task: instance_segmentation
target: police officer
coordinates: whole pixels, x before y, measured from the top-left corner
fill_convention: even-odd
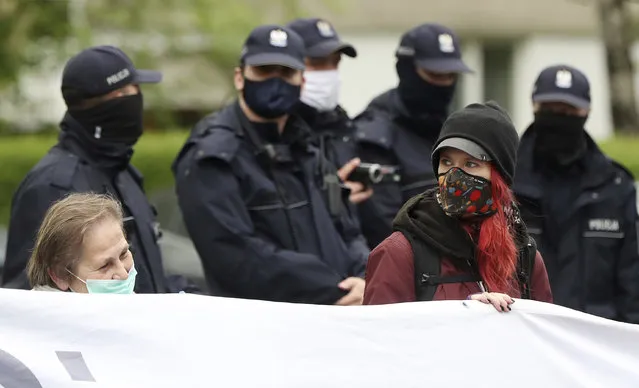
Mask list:
[[[361,304],[364,286],[363,277],[368,250],[352,213],[346,191],[341,188],[334,168],[329,172],[321,168],[330,165],[310,143],[310,130],[305,122],[292,113],[298,103],[303,83],[304,57],[304,43],[296,33],[288,28],[274,25],[266,25],[255,28],[247,38],[240,59],[240,66],[235,69],[234,83],[238,93],[237,101],[216,114],[208,116],[198,123],[177,158],[174,167],[179,204],[189,233],[201,258],[208,284],[232,297],[306,303],[348,305]]]
[[[352,45],[341,41],[333,26],[325,20],[316,18],[301,18],[291,22],[287,26],[298,34],[304,41],[306,52],[304,78],[304,87],[301,94],[300,102],[296,111],[311,127],[315,140],[324,156],[336,166],[341,167],[339,174],[345,180],[359,163],[354,136],[354,125],[344,109],[339,105],[340,83],[339,65],[343,55],[355,58],[358,54]],[[350,182],[345,182],[351,191],[350,198],[352,203],[359,203],[369,198],[372,194],[372,187],[367,187],[359,182]]]
[[[109,193],[121,202],[125,211],[125,227],[134,257],[138,274],[135,291],[139,293],[158,293],[183,290],[187,283],[182,278],[174,278],[169,282],[165,279],[158,241],[160,234],[155,212],[143,192],[141,174],[129,163],[135,145],[143,131],[143,98],[139,85],[145,83],[159,83],[162,77],[160,72],[136,69],[125,53],[113,46],[99,46],[84,50],[68,61],[63,71],[61,91],[68,109],[60,125],[61,129],[58,142],[25,177],[13,197],[6,250],[6,262],[2,280],[3,286],[13,288],[28,288],[25,269],[38,229],[46,211],[53,202],[73,192]]]
[[[524,134],[521,142],[514,189],[521,204],[522,215],[544,258],[547,269],[555,303],[571,308],[610,319],[639,324],[639,258],[636,229],[637,216],[635,187],[633,176],[620,165],[604,155],[584,129],[590,110],[590,88],[588,78],[580,71],[570,66],[560,65],[545,68],[536,80],[532,97],[534,108],[534,121]]]
[[[373,197],[360,205],[360,214],[363,231],[371,248],[391,234],[393,219],[404,202],[413,196],[435,186],[437,182],[431,167],[430,154],[448,112],[455,90],[459,74],[471,71],[462,60],[457,36],[449,28],[436,24],[424,24],[410,30],[403,35],[396,53],[396,68],[399,79],[398,86],[374,98],[366,109],[356,119],[360,158],[365,162],[399,166],[402,179],[398,182],[390,181],[376,186]]]

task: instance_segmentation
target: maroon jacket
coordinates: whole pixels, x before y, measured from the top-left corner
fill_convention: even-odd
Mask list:
[[[416,301],[416,295],[415,290],[413,252],[410,244],[401,232],[395,232],[376,247],[370,254],[366,272],[366,287],[364,297],[364,305],[370,305],[387,304]],[[552,303],[552,295],[545,266],[541,256],[537,251],[531,282],[531,298],[538,301]],[[439,285],[433,300],[465,300],[469,295],[482,292],[476,282],[470,283],[452,283]],[[441,276],[453,276],[461,273],[447,259],[441,258]],[[518,290],[515,294],[509,296],[516,298],[520,297]]]

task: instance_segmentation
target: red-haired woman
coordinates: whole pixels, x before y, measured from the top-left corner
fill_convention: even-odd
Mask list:
[[[473,299],[492,304],[499,311],[509,311],[514,298],[524,297],[545,302],[552,302],[552,296],[544,263],[519,216],[510,187],[513,181],[519,137],[508,115],[496,104],[490,102],[486,104],[472,104],[450,116],[444,124],[432,154],[433,167],[439,178],[438,187],[413,198],[404,205],[394,221],[394,232],[371,252],[367,268],[364,304],[383,304],[427,300],[448,300]]]

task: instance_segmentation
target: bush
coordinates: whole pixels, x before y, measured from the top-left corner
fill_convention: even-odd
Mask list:
[[[0,224],[7,225],[10,214],[10,206],[13,194],[26,174],[46,153],[57,141],[57,135],[49,133],[41,135],[20,135],[0,137]],[[141,139],[137,146],[133,159],[133,164],[144,174],[146,191],[149,195],[159,190],[173,187],[174,181],[170,168],[173,161],[188,135],[186,131],[169,131],[165,132],[146,133]]]
[[[6,225],[9,219],[11,199],[16,189],[26,174],[55,143],[58,135],[50,133],[38,135],[24,135],[4,136],[0,137],[0,224]],[[175,182],[170,168],[173,161],[188,135],[187,131],[168,131],[166,132],[149,132],[144,135],[137,146],[133,159],[133,164],[144,174],[146,192],[150,196],[163,189],[171,188]],[[616,137],[601,144],[602,150],[632,172],[639,179],[639,137]]]
[[[633,174],[636,180],[639,180],[639,137],[627,136],[618,136],[609,140],[602,142],[600,146],[603,152],[616,161],[621,164]]]

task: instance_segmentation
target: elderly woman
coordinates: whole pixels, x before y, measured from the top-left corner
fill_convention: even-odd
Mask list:
[[[29,280],[34,290],[49,291],[69,291],[79,293],[93,293],[132,294],[134,289],[136,273],[131,252],[124,233],[122,208],[118,202],[108,195],[86,194],[72,194],[57,202],[47,211],[38,233],[36,243],[27,268]]]

